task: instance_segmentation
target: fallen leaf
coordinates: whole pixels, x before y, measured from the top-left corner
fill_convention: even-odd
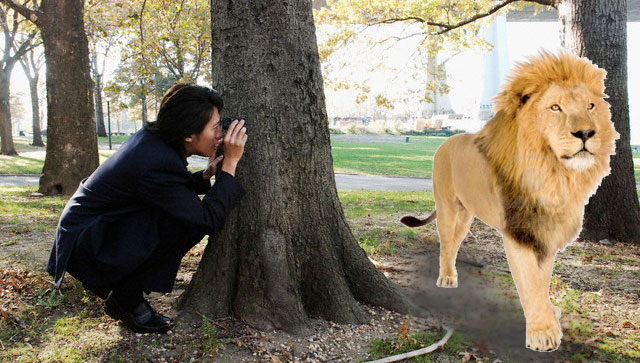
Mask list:
[[[488,349],[485,341],[475,341],[476,340],[472,341],[472,343],[477,349],[479,353],[486,354],[488,353]]]
[[[595,336],[597,337],[593,337],[585,341],[587,342],[584,343],[588,344],[592,344],[601,339],[600,338],[599,336]]]
[[[634,324],[629,321],[625,321],[622,325],[624,328],[628,328],[632,329],[635,328]]]
[[[474,354],[467,352],[461,352],[458,354],[463,356],[462,361],[463,362],[467,362],[471,360],[472,359],[475,361],[481,361],[481,359],[479,358]]]

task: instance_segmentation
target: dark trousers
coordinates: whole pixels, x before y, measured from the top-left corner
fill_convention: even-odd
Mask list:
[[[115,275],[110,267],[110,271],[101,271],[100,281],[82,281],[80,268],[100,268],[95,266],[88,266],[86,258],[81,259],[73,255],[82,255],[73,253],[69,262],[67,271],[83,282],[85,289],[92,291],[102,298],[106,298],[109,292],[114,289],[135,290],[162,292],[171,292],[183,257],[191,248],[201,241],[204,235],[194,233],[168,216],[163,215],[159,217],[158,228],[159,243],[149,256],[145,260],[137,261],[135,266],[123,266],[124,269],[132,271],[124,276],[118,276],[115,280],[108,277]]]
[[[161,292],[171,292],[181,263],[181,260],[192,247],[199,243],[203,236],[197,237],[189,236],[189,231],[183,228],[176,226],[175,223],[161,223],[159,227],[160,243],[146,261],[145,261],[130,274],[117,284],[118,288],[133,290],[137,290]]]

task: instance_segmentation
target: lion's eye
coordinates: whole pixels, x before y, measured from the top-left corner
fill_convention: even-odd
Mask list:
[[[549,108],[553,111],[560,111],[561,109],[561,108],[558,104],[554,104]]]
[[[592,110],[595,109],[595,104],[593,103],[589,103],[588,108],[588,110]]]

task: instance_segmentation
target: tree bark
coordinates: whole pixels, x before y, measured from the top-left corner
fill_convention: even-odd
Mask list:
[[[324,94],[310,1],[296,0],[286,2],[231,0],[213,1],[212,20],[214,85],[225,99],[224,114],[247,118],[249,141],[236,175],[248,193],[227,220],[223,231],[210,240],[196,274],[181,300],[182,313],[200,312],[210,317],[221,317],[233,314],[253,326],[264,329],[281,329],[293,332],[306,331],[310,316],[340,322],[364,323],[369,318],[358,302],[372,304],[403,312],[407,310],[406,302],[396,287],[375,269],[352,235],[340,205],[334,179]]]
[[[105,127],[104,118],[104,114],[102,100],[102,76],[98,69],[97,55],[94,53],[92,56],[92,67],[94,79],[94,85],[93,89],[95,108],[95,116],[97,128],[97,135],[102,137],[106,137],[107,133]]]
[[[15,149],[13,140],[10,104],[10,80],[12,68],[10,66],[8,70],[7,68],[0,70],[0,135],[1,141],[0,154],[5,155],[18,155]]]
[[[605,82],[606,92],[609,96],[608,101],[611,105],[612,121],[621,136],[616,145],[616,153],[611,160],[611,174],[604,179],[596,194],[591,199],[585,210],[585,218],[581,237],[588,240],[596,241],[606,238],[623,242],[640,243],[640,209],[636,187],[631,149],[627,80],[627,41],[626,37],[627,17],[627,0],[565,0],[560,3],[559,12],[561,26],[561,38],[563,46],[578,55],[586,57],[608,72]]]
[[[92,97],[92,84],[90,72],[88,45],[84,29],[83,14],[84,0],[42,0],[37,23],[44,43],[47,68],[46,76],[48,120],[47,151],[42,175],[40,179],[40,192],[49,195],[61,194],[70,195],[76,190],[81,180],[89,176],[98,166],[97,140]]]

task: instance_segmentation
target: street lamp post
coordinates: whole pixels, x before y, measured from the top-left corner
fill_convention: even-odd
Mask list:
[[[112,150],[112,142],[111,131],[110,112],[110,101],[108,97],[107,101],[107,105],[108,131],[109,149],[110,150]]]

